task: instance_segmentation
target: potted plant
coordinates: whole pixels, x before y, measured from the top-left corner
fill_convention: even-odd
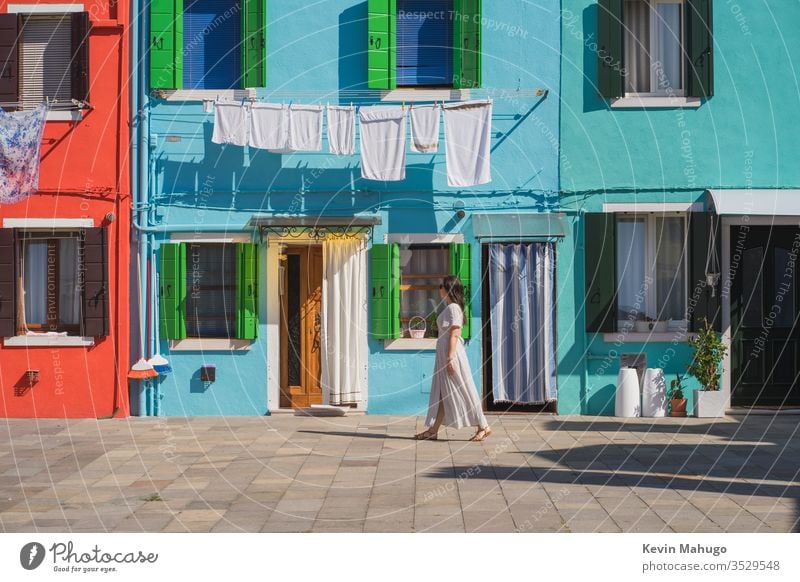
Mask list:
[[[635,331],[639,333],[645,333],[649,332],[653,329],[654,319],[650,317],[643,314],[639,314],[635,323]]]
[[[676,378],[671,381],[670,400],[670,416],[675,417],[685,417],[686,413],[687,401],[684,395],[682,385],[682,377],[676,374]]]
[[[694,399],[695,416],[705,418],[712,418],[724,416],[726,402],[724,393],[719,390],[720,376],[720,366],[727,350],[716,332],[705,318],[703,326],[694,338],[689,338],[689,344],[695,350],[692,361],[688,368],[688,372],[698,380],[703,389],[694,391]]]

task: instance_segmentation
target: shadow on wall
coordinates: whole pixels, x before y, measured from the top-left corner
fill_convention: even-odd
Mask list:
[[[365,43],[367,36],[367,25],[368,13],[367,2],[363,2],[345,10],[339,15],[339,54],[338,65],[339,87],[340,91],[357,90],[367,89],[367,70],[368,64]],[[355,100],[340,97],[340,104],[347,104]]]

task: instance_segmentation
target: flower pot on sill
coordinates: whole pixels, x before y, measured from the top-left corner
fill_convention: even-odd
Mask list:
[[[721,391],[717,390],[712,391],[702,390],[694,390],[694,413],[697,418],[719,418],[725,415],[726,402],[725,394]]]
[[[670,417],[686,417],[687,399],[671,399],[670,402]]]

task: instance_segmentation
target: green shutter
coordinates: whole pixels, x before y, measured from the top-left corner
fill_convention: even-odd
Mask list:
[[[245,88],[258,87],[265,87],[266,83],[266,22],[265,18],[266,8],[266,0],[243,0],[244,4],[242,15],[242,34],[244,51],[242,49],[242,68]]]
[[[454,0],[454,35],[453,68],[454,74],[453,87],[459,89],[476,88],[481,86],[481,48],[482,36],[481,32],[482,14],[482,0]]]
[[[371,252],[371,297],[372,337],[376,339],[394,339],[400,337],[400,311],[400,279],[399,244],[373,244]]]
[[[686,22],[688,46],[686,51],[687,57],[687,93],[689,97],[696,97],[700,98],[713,96],[713,29],[712,4],[711,0],[688,0],[686,7]]]
[[[586,328],[587,332],[614,332],[616,325],[616,218],[614,213],[588,213],[585,217],[585,239],[584,243],[585,261],[585,287],[586,291],[585,302]]]
[[[258,245],[247,243],[236,243],[237,277],[237,300],[236,304],[237,314],[237,338],[251,340],[257,338],[258,318]]]
[[[150,31],[149,40],[150,48],[149,52],[150,60],[150,88],[171,89],[182,89],[183,67],[183,0],[151,0],[150,7]]]
[[[597,8],[598,29],[597,34],[598,77],[597,82],[600,95],[606,98],[616,98],[624,95],[623,16],[623,0],[599,0]]]
[[[704,319],[708,319],[715,331],[721,331],[721,282],[712,296],[712,289],[707,285],[706,270],[707,265],[713,265],[713,261],[709,260],[709,253],[716,250],[717,261],[716,270],[720,270],[721,244],[721,233],[719,227],[720,220],[714,213],[704,212],[689,213],[689,241],[690,271],[691,277],[689,283],[687,306],[690,312],[691,331],[699,331],[703,325]],[[714,239],[716,243],[716,249],[711,248],[709,243],[712,235],[712,225],[714,230]]]
[[[471,318],[472,314],[471,305],[472,288],[471,281],[471,246],[467,243],[450,244],[451,270],[452,274],[455,274],[461,281],[464,287],[465,302],[464,317],[464,323],[462,329],[462,337],[468,340],[471,336]]]
[[[396,89],[396,0],[368,0],[368,88],[373,89]]]
[[[186,299],[186,245],[182,243],[176,244],[161,244],[160,249],[159,292],[159,316],[160,334],[163,339],[186,339],[186,323],[185,319]]]

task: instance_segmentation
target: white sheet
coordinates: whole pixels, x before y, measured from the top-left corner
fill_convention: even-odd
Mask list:
[[[399,181],[405,179],[406,171],[406,136],[407,116],[405,108],[397,107],[361,107],[359,111],[361,146],[361,170],[363,179],[386,181]]]
[[[438,151],[440,127],[440,114],[441,108],[437,105],[423,105],[410,107],[411,133],[411,151],[418,153],[435,153]]]
[[[448,185],[452,187],[468,187],[491,182],[491,168],[490,159],[492,100],[445,104],[443,109],[445,132],[445,144]]]
[[[323,403],[335,405],[360,402],[366,393],[368,348],[367,297],[367,255],[365,240],[332,238],[323,241],[323,279],[321,325],[321,385],[323,393]]]
[[[271,150],[281,150],[287,148],[288,140],[288,111],[286,106],[281,104],[259,103],[253,103],[250,118],[250,133],[248,143],[252,148]]]
[[[336,155],[355,155],[355,107],[351,106],[327,106],[327,131],[330,153]]]
[[[288,148],[294,151],[321,151],[322,147],[322,123],[323,107],[315,105],[291,105],[289,108],[289,139]]]
[[[243,146],[247,144],[248,109],[240,102],[232,102],[216,101],[214,109],[214,126],[212,136],[212,142],[219,144],[229,144]]]

